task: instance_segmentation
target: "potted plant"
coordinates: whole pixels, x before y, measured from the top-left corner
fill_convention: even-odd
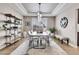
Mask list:
[[[55,33],[56,31],[56,29],[55,28],[51,28],[48,30],[52,33]]]
[[[53,28],[49,28],[50,33],[51,31],[51,36],[56,34],[54,33],[57,31],[55,27]]]

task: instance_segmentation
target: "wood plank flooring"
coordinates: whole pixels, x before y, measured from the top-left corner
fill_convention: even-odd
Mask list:
[[[8,55],[13,51],[21,44],[24,42],[24,39],[22,39],[13,44],[9,46],[7,46],[7,47],[0,50],[0,55]]]
[[[67,54],[59,45],[54,42],[55,41],[50,39],[52,38],[48,39],[50,40],[50,46],[46,46],[46,48],[44,49],[35,49],[33,48],[28,51],[28,54],[31,55],[67,55]]]
[[[55,44],[57,44],[69,55],[79,55],[79,48],[74,48],[64,43],[65,44],[61,44],[58,40],[52,39],[53,40],[57,43]],[[21,44],[23,43],[25,39],[23,39],[14,44],[10,46],[8,46],[8,47],[1,50],[0,51],[0,55],[8,55],[13,51]],[[46,51],[49,50],[47,51],[51,50],[49,46],[46,50]],[[46,54],[49,55],[51,54],[52,55],[51,53]],[[33,50],[32,48],[31,52]],[[38,51],[38,50],[37,49],[37,51]]]
[[[79,47],[77,48],[72,47],[64,43],[65,44],[61,44],[59,41],[59,40],[54,39],[54,40],[63,50],[67,52],[68,55],[79,55]]]

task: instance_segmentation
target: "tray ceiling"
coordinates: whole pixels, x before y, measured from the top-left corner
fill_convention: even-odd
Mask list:
[[[51,13],[55,8],[58,4],[59,3],[41,3],[40,10],[42,13]],[[39,11],[39,4],[37,3],[22,3],[22,4],[29,14],[30,13],[35,13]]]

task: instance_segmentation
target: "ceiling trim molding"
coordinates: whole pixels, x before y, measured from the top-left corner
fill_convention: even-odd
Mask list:
[[[43,18],[44,16],[48,17],[53,17],[53,15],[51,14],[41,14]],[[28,13],[29,14],[24,16],[37,16],[39,15],[32,13],[34,14]]]
[[[59,3],[55,9],[53,10],[52,15],[55,16],[59,14],[65,10],[73,4],[61,3]]]
[[[33,13],[28,13],[28,14],[24,16],[37,16],[37,14]]]
[[[42,16],[55,16],[59,14],[69,7],[71,4],[65,3],[59,3],[56,7],[52,12],[51,14],[45,14]],[[29,14],[27,11],[21,3],[15,3],[15,5],[18,9],[20,12],[18,13],[20,13],[24,16],[38,16],[35,14]]]
[[[27,15],[27,11],[26,10],[21,3],[15,3],[16,7],[20,10],[23,15]]]
[[[65,3],[62,3],[58,4],[56,8],[53,10],[52,14],[55,16],[59,13],[62,8],[67,4]]]

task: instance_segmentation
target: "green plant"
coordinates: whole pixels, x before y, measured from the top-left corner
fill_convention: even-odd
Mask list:
[[[51,28],[48,30],[52,33],[55,33],[56,31],[56,29],[55,28]]]

